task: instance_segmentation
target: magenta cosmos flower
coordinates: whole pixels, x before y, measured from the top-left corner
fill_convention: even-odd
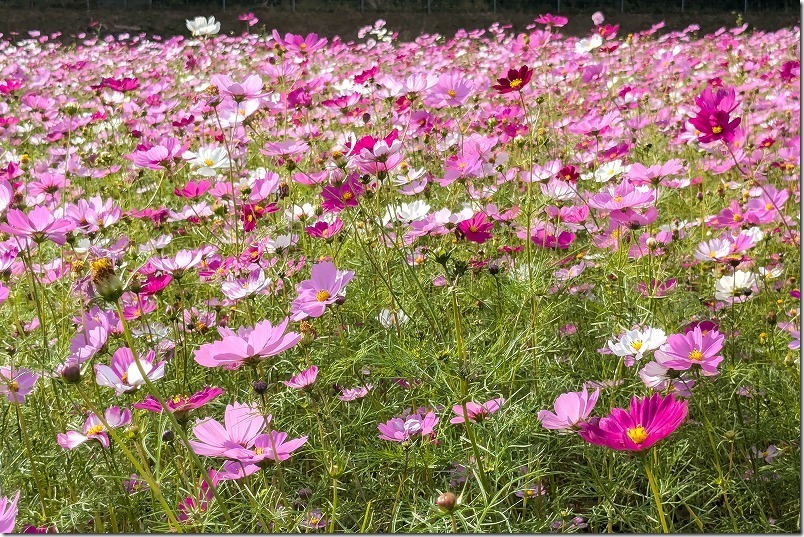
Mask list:
[[[56,218],[49,209],[43,206],[37,206],[27,214],[17,209],[10,209],[6,216],[7,224],[0,224],[0,230],[13,236],[30,238],[36,242],[42,242],[47,239],[59,245],[63,245],[66,241],[66,234],[75,229],[76,225],[71,219],[63,218]]]
[[[295,389],[304,389],[312,385],[316,380],[318,372],[318,367],[314,365],[309,368],[294,376],[288,381],[282,381],[287,387]]]
[[[13,533],[18,510],[17,505],[20,494],[19,490],[12,501],[7,497],[0,497],[0,534]]]
[[[487,215],[482,212],[477,212],[472,218],[463,221],[458,224],[457,228],[461,234],[469,241],[481,244],[493,237],[490,231],[493,227],[493,222],[486,219]]]
[[[266,461],[276,461],[281,462],[286,460],[290,457],[292,453],[306,443],[308,437],[304,436],[296,439],[287,440],[288,435],[284,432],[272,431],[268,434],[262,434],[255,439],[253,449],[247,449],[238,446],[227,450],[222,454],[227,458],[237,460],[246,465],[252,465],[263,466]]]
[[[0,395],[5,395],[11,404],[16,402],[23,403],[27,395],[32,392],[39,375],[25,368],[18,368],[16,369],[6,366],[0,367]]]
[[[255,441],[272,418],[271,414],[267,416],[261,415],[257,407],[246,404],[235,403],[226,407],[223,425],[211,418],[196,421],[193,432],[198,441],[190,440],[190,444],[195,454],[213,457],[225,456],[224,452],[238,447],[247,448],[254,446]]]
[[[177,419],[185,418],[190,411],[202,407],[210,401],[223,393],[223,389],[216,387],[206,387],[189,397],[177,395],[169,399],[165,402],[169,411],[173,413]],[[153,412],[159,413],[163,412],[163,408],[154,396],[148,395],[144,401],[133,404],[134,408],[146,410]]]
[[[433,412],[429,412],[423,416],[419,414],[412,414],[403,418],[397,417],[378,425],[378,429],[380,432],[379,438],[385,440],[401,443],[407,441],[416,436],[426,436],[434,434],[434,428],[439,420]]]
[[[664,367],[681,371],[700,366],[704,374],[711,376],[718,374],[718,365],[724,359],[719,353],[723,347],[724,335],[715,330],[708,331],[704,334],[698,325],[685,334],[676,334],[668,336],[668,341],[655,352],[655,360]]]
[[[701,95],[694,100],[700,109],[696,117],[689,120],[699,133],[698,140],[703,143],[708,143],[713,141],[722,140],[727,143],[731,142],[735,136],[735,131],[741,122],[741,118],[730,119],[730,114],[737,106],[735,99],[735,90],[732,88],[728,90],[720,89],[715,94],[708,86]]]
[[[469,422],[477,422],[487,418],[490,415],[497,412],[505,402],[505,398],[496,398],[485,403],[479,404],[471,401],[466,403],[466,410]],[[458,404],[453,406],[452,410],[457,415],[450,420],[450,424],[457,424],[464,423],[466,417],[463,410],[463,405]]]
[[[345,295],[345,287],[354,276],[354,272],[337,270],[334,264],[330,260],[312,266],[310,279],[303,281],[296,285],[298,296],[291,304],[291,320],[299,321],[309,317],[317,318],[323,315],[327,306],[334,303]]]
[[[154,351],[150,350],[145,357],[136,361],[130,348],[122,347],[115,352],[111,360],[111,367],[101,364],[95,365],[96,381],[98,385],[105,386],[115,389],[116,395],[119,396],[125,393],[131,393],[147,382],[140,371],[140,366],[148,380],[152,382],[164,377],[165,371],[165,361],[156,363],[156,356]]]
[[[587,420],[595,406],[600,393],[600,389],[598,389],[590,395],[585,386],[581,392],[571,392],[562,394],[555,400],[554,405],[555,413],[545,410],[541,410],[538,414],[538,419],[542,422],[542,426],[547,429],[558,430],[564,430],[577,428],[583,422]]]
[[[267,320],[257,323],[254,328],[241,327],[236,333],[230,329],[220,328],[219,333],[223,336],[222,340],[201,346],[194,354],[195,361],[202,366],[209,367],[223,366],[230,369],[235,369],[246,363],[253,363],[261,359],[278,354],[296,345],[301,340],[301,334],[294,332],[284,333],[290,319],[286,318],[275,327]]]
[[[110,444],[107,429],[98,416],[92,412],[87,418],[83,427],[83,434],[73,431],[69,431],[57,435],[57,442],[64,449],[71,450],[89,440],[94,439],[99,441],[103,447],[108,448]],[[104,418],[109,427],[114,428],[119,428],[128,425],[131,421],[132,416],[130,410],[114,406],[107,409],[104,413]]]
[[[657,393],[649,397],[641,399],[632,398],[629,411],[619,408],[612,409],[610,415],[598,420],[594,419],[581,424],[579,434],[587,442],[621,451],[642,451],[648,449],[675,431],[687,417],[687,401],[676,401],[672,394],[664,397]]]

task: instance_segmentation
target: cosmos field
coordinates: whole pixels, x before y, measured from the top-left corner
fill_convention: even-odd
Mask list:
[[[597,13],[583,38],[562,35],[565,17],[543,13],[522,33],[501,25],[401,42],[382,20],[342,38],[280,34],[248,13],[236,29],[199,16],[171,36],[99,35],[0,35],[0,532],[554,532],[800,532],[800,97],[799,28],[760,33],[744,26],[704,35],[696,25],[674,32],[660,24],[626,36]]]

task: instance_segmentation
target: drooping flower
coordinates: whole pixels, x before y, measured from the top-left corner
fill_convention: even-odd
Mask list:
[[[690,369],[699,365],[705,375],[718,375],[717,366],[724,358],[719,354],[722,349],[725,336],[716,330],[710,331],[704,335],[699,327],[695,327],[692,331],[682,334],[674,334],[669,336],[666,344],[662,345],[655,353],[655,358],[662,366],[680,371]]]
[[[117,396],[134,391],[142,385],[147,384],[140,370],[140,366],[148,380],[152,382],[162,378],[165,374],[165,361],[156,362],[156,355],[153,350],[149,350],[146,356],[136,360],[131,350],[127,347],[122,347],[115,352],[111,360],[111,367],[101,364],[95,364],[96,381],[98,385],[114,388]]]
[[[18,491],[12,500],[8,497],[0,497],[0,534],[14,533],[15,523],[18,511],[17,505],[21,491]]]
[[[326,261],[312,266],[310,279],[302,281],[295,286],[298,296],[291,304],[291,320],[298,321],[310,317],[319,317],[323,315],[327,307],[345,296],[345,287],[354,276],[354,272],[338,270],[332,262]]]
[[[477,422],[485,419],[492,414],[498,412],[505,401],[505,398],[496,398],[481,404],[470,401],[466,403],[466,413],[464,413],[463,405],[459,404],[453,406],[452,410],[457,415],[450,420],[450,424],[458,424],[463,423],[467,419],[471,422]]]
[[[247,404],[235,403],[227,406],[224,415],[224,425],[211,418],[197,420],[192,432],[198,440],[190,440],[190,446],[196,454],[212,457],[224,456],[226,450],[238,447],[249,448],[253,446],[256,439],[271,420],[271,415],[265,416],[261,415],[257,407]]]
[[[108,448],[110,444],[108,430],[98,416],[92,413],[87,418],[83,427],[83,434],[73,431],[69,431],[57,435],[57,442],[64,449],[71,450],[89,440],[94,439],[99,441],[103,447]],[[114,406],[105,410],[104,415],[105,422],[112,428],[119,428],[128,425],[131,421],[131,411],[125,408]]]
[[[7,366],[2,366],[0,369],[0,395],[5,395],[9,402],[14,403],[23,403],[26,396],[32,392],[39,377],[37,373],[25,368],[14,368]]]
[[[292,377],[289,381],[282,381],[287,387],[300,390],[305,389],[314,383],[318,374],[318,367],[314,365],[309,368]]]
[[[541,422],[543,427],[547,429],[558,430],[576,429],[580,424],[588,419],[597,402],[600,392],[599,387],[590,395],[587,390],[586,385],[581,392],[571,392],[562,394],[555,400],[554,405],[555,413],[548,410],[541,410],[538,414],[538,418]]]
[[[581,424],[579,435],[587,442],[620,451],[642,451],[648,449],[674,432],[681,424],[687,416],[687,401],[677,401],[672,394],[664,397],[657,393],[649,397],[641,399],[633,397],[628,411],[620,408],[613,408],[609,416],[597,420],[593,419]]]
[[[424,437],[434,434],[434,428],[439,420],[433,412],[428,412],[423,416],[417,413],[408,415],[403,418],[397,417],[378,425],[378,429],[380,432],[379,439],[402,443],[408,441],[412,438],[418,436]]]
[[[258,323],[252,328],[242,327],[235,332],[227,328],[218,328],[223,340],[203,345],[194,353],[194,358],[197,363],[206,367],[214,367],[223,366],[229,368],[236,368],[241,365],[254,362],[280,353],[295,346],[301,339],[301,334],[294,332],[285,332],[290,319],[286,318],[275,327],[267,320]]]

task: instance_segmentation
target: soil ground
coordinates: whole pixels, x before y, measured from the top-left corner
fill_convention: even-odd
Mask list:
[[[382,18],[387,21],[387,28],[400,33],[400,39],[411,39],[422,33],[437,33],[450,37],[459,29],[486,28],[495,21],[513,25],[513,30],[521,31],[540,13],[556,11],[550,10],[481,12],[452,8],[447,12],[435,10],[429,15],[417,5],[405,12],[371,9],[372,2],[366,2],[365,12],[345,6],[312,8],[299,2],[297,12],[291,12],[290,0],[284,0],[285,4],[277,7],[230,6],[224,11],[219,4],[199,4],[179,6],[135,5],[133,0],[128,0],[128,9],[117,7],[50,7],[12,6],[0,4],[0,31],[6,36],[16,31],[23,35],[29,30],[38,30],[48,34],[59,31],[66,37],[89,30],[92,22],[101,23],[102,33],[145,33],[166,36],[180,34],[186,36],[185,19],[201,15],[214,15],[222,24],[222,31],[239,33],[245,29],[245,24],[238,20],[238,15],[251,11],[261,20],[256,27],[276,28],[281,32],[305,34],[312,32],[329,37],[338,35],[345,41],[356,40],[358,28]],[[618,10],[604,10],[607,23],[621,24],[620,35],[643,30],[660,21],[667,22],[664,31],[682,29],[693,23],[700,24],[702,32],[711,32],[723,26],[730,28],[736,25],[737,13],[688,12],[680,13],[676,5],[675,12],[643,14],[620,14]],[[799,25],[799,10],[792,8],[787,11],[739,14],[749,27],[761,30],[771,30]],[[571,35],[587,35],[592,25],[590,16],[594,9],[586,13],[569,14],[570,23],[561,31]],[[352,0],[359,7],[359,0]]]

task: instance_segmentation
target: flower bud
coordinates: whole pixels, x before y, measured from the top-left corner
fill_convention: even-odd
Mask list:
[[[173,441],[175,437],[175,433],[171,430],[165,430],[162,436],[162,441],[168,443],[172,442]]]
[[[258,380],[253,383],[253,388],[256,393],[260,395],[262,395],[267,392],[268,386],[267,382],[262,380]]]
[[[457,498],[455,494],[451,492],[445,492],[438,496],[436,500],[436,505],[447,513],[451,513],[455,508],[457,504]]]
[[[101,258],[91,262],[92,278],[92,282],[98,294],[110,302],[115,302],[122,296],[124,289],[124,284],[116,274],[111,260],[107,258]]]
[[[63,369],[61,375],[65,382],[74,384],[79,382],[81,379],[81,375],[80,366],[77,364],[71,364]]]

